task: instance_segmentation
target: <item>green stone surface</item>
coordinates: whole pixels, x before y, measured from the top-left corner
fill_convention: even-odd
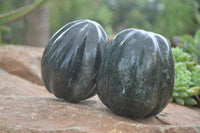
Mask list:
[[[115,113],[121,115],[133,117],[143,117],[155,115],[161,111],[168,103],[172,95],[173,88],[174,84],[174,66],[173,59],[170,47],[166,39],[162,36],[151,32],[147,32],[142,30],[131,29],[127,29],[122,31],[115,36],[108,48],[103,59],[99,72],[97,79],[97,93],[101,101]]]
[[[71,102],[78,102],[82,100],[86,99],[96,94],[96,78],[105,49],[108,42],[108,38],[102,27],[96,22],[89,20],[78,20],[67,24],[57,31],[50,40],[43,54],[41,64],[42,78],[45,86],[47,90],[53,93],[56,97],[64,99]]]

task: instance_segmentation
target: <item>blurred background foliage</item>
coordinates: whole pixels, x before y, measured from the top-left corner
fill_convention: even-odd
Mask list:
[[[200,28],[199,9],[199,0],[52,0],[48,2],[49,9],[49,13],[47,17],[49,18],[50,36],[51,36],[61,27],[67,23],[79,19],[90,19],[99,22],[106,31],[108,35],[112,36],[122,30],[126,28],[135,28],[142,29],[159,33],[170,39],[174,36],[181,36],[187,34],[194,35],[195,31]],[[2,39],[3,43],[25,44],[26,42],[27,22],[26,18],[24,18],[6,25],[12,30],[2,31]],[[26,5],[26,0],[0,0],[0,14],[1,14],[17,9]],[[37,22],[40,23],[40,20]]]

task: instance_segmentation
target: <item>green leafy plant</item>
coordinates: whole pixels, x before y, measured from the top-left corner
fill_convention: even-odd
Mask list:
[[[185,35],[181,38],[181,42],[182,44],[180,46],[183,50],[191,55],[193,60],[196,62],[194,63],[200,63],[200,29],[198,30],[197,30],[194,37],[193,37],[189,35]]]
[[[172,48],[173,58],[174,58],[175,72],[175,79],[174,88],[172,96],[171,101],[173,101],[180,105],[188,105],[192,106],[193,105],[197,105],[199,101],[200,85],[200,68],[196,63],[193,57],[194,56],[189,54],[185,52],[184,52],[182,48],[176,47],[177,48]]]

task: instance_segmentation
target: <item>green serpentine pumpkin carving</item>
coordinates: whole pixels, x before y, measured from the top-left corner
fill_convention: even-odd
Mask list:
[[[174,66],[173,59],[170,47],[166,39],[162,36],[151,32],[147,32],[142,30],[131,29],[127,29],[122,31],[115,36],[105,53],[105,56],[100,67],[97,79],[97,93],[101,101],[114,112],[120,115],[138,118],[139,117],[153,116],[160,112],[168,103],[172,95],[173,88],[174,84]]]
[[[108,38],[105,32],[99,24],[93,21],[89,20],[78,20],[67,24],[57,31],[50,40],[44,51],[42,58],[41,64],[42,78],[45,86],[47,90],[54,94],[56,97],[64,99],[71,102],[78,102],[82,100],[86,99],[96,94],[96,78],[105,49],[108,42]]]

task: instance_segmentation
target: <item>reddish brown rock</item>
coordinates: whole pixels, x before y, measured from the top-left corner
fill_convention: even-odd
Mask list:
[[[183,112],[180,114],[181,109],[180,108],[181,106],[173,104],[169,104],[168,106],[159,116],[163,114],[168,114],[167,116],[163,115],[162,118],[153,117],[142,119],[135,120],[133,119],[118,116],[114,114],[99,101],[97,97],[87,100],[83,101],[78,104],[74,104],[59,100],[55,98],[39,97],[15,96],[0,96],[0,125],[1,131],[8,132],[22,132],[26,131],[35,132],[81,132],[86,132],[119,133],[127,133],[131,132],[144,133],[150,132],[151,133],[170,133],[174,132],[179,133],[196,133],[200,132],[200,119],[194,118],[194,121],[182,121],[182,117],[187,118],[183,116],[185,116],[193,118],[193,114],[200,116],[200,109],[192,110],[189,108],[185,107]],[[176,116],[176,121],[168,120]]]
[[[41,57],[42,57],[43,48],[38,48],[21,46],[11,45],[7,45],[5,46],[1,46],[0,49],[0,69],[2,69],[8,72],[9,73],[16,75],[24,79],[37,84],[39,85],[43,85],[40,74],[41,73],[40,66]]]
[[[53,96],[42,86],[40,86],[36,84],[33,84],[27,81],[28,80],[21,79],[21,78],[14,75],[12,75],[0,69],[0,95],[8,95],[12,96],[13,95],[30,96]]]
[[[200,108],[182,106],[172,103],[169,104],[158,116],[141,119],[133,119],[125,117],[121,117],[116,115],[101,103],[97,96],[94,97],[76,104],[69,103],[63,100],[55,98],[43,87],[38,85],[41,81],[40,74],[40,61],[42,53],[42,49],[18,46],[7,46],[3,47],[0,47],[0,67],[7,71],[0,70],[0,133],[19,133],[23,132],[42,133],[66,133],[64,132],[73,133],[127,133],[131,132],[142,133],[200,133]],[[15,56],[11,55],[10,54],[15,52]],[[33,70],[31,66],[35,66]],[[37,79],[39,80],[32,80]]]

